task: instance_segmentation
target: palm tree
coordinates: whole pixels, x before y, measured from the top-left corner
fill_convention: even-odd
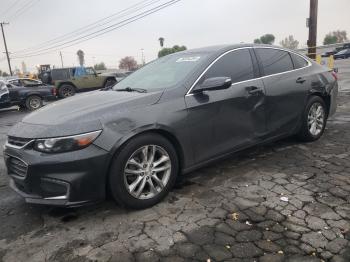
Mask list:
[[[80,66],[83,66],[85,62],[85,60],[84,55],[85,55],[83,51],[82,50],[78,50],[77,53],[78,59]]]
[[[161,37],[157,40],[159,40],[161,48],[163,48],[165,39],[162,37]]]

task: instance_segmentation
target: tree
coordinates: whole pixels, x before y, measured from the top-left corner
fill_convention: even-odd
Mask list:
[[[348,41],[347,34],[348,33],[344,30],[342,31],[340,30],[336,30],[338,31],[333,31],[329,33],[325,36],[324,41],[323,40],[324,45],[326,45],[338,43],[343,43]]]
[[[85,54],[82,50],[78,50],[77,53],[78,59],[80,66],[83,66],[85,63]]]
[[[162,57],[170,54],[182,51],[187,50],[186,46],[181,46],[175,45],[171,48],[165,48],[161,49],[158,53],[158,57]]]
[[[123,58],[122,58],[119,63],[119,67],[120,69],[124,69],[130,71],[136,69],[137,69],[137,61],[133,58],[135,57],[127,56]]]
[[[299,41],[295,40],[293,36],[294,35],[289,35],[289,36],[285,38],[285,39],[280,42],[280,45],[283,47],[291,49],[297,49],[299,45]]]
[[[100,62],[102,63],[95,64],[94,67],[95,70],[106,70],[107,69],[104,62]]]
[[[267,44],[271,45],[273,44],[275,40],[275,36],[272,34],[266,34],[262,36],[261,37],[254,40],[254,43],[261,44]]]
[[[328,45],[337,43],[337,37],[335,36],[330,35],[326,35],[323,42],[324,45]]]
[[[161,48],[163,48],[165,39],[162,37],[161,37],[157,40],[159,40]]]

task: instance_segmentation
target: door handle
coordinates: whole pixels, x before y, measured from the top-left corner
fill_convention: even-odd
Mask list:
[[[300,77],[298,79],[297,77],[296,83],[303,84],[306,80],[304,78]]]
[[[251,87],[247,87],[246,89],[248,93],[248,94],[253,95],[255,95],[262,92],[262,88],[261,88],[254,86],[249,86]]]

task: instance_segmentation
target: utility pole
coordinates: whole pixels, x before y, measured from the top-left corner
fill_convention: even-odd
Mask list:
[[[62,69],[64,67],[63,63],[63,59],[62,52],[60,51],[61,65]]]
[[[141,61],[142,65],[145,65],[145,58],[144,54],[144,50],[142,47],[141,52]]]
[[[309,27],[309,35],[308,44],[309,50],[308,48],[309,57],[313,59],[315,59],[317,50],[316,48],[317,42],[317,27],[318,7],[318,0],[310,0],[310,8]]]
[[[7,47],[6,40],[4,32],[3,25],[7,25],[10,23],[0,22],[0,24],[2,32],[4,44],[7,58],[8,64],[9,69],[11,77],[13,75],[12,72],[10,61],[9,54]]]

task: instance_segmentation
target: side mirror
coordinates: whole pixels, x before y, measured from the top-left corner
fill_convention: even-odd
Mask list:
[[[195,87],[194,92],[196,93],[205,91],[209,91],[218,90],[227,89],[232,85],[232,81],[230,77],[213,77],[205,80],[204,81],[202,84]]]

